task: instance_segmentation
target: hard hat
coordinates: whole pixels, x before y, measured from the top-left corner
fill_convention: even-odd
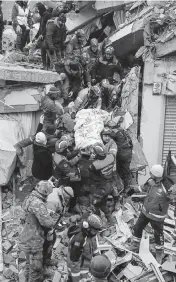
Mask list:
[[[105,128],[101,133],[101,135],[111,135],[112,133],[112,132],[109,128]]]
[[[57,153],[61,153],[66,149],[68,148],[68,142],[63,140],[63,141],[58,140],[55,145],[55,150]]]
[[[98,47],[98,40],[96,38],[92,38],[90,41],[90,46],[93,47]]]
[[[157,164],[158,165],[153,165],[150,170],[150,172],[151,172],[153,176],[158,177],[159,177],[159,178],[163,176],[163,174],[164,170],[162,166]]]
[[[38,132],[35,137],[35,140],[37,143],[46,145],[47,141],[46,135],[42,132]]]
[[[70,144],[71,145],[73,141],[73,139],[70,134],[66,134],[68,135],[63,135],[60,139],[60,141],[67,141],[69,145]]]
[[[87,222],[88,222],[90,227],[97,230],[101,230],[103,226],[103,223],[100,217],[95,214],[92,214],[88,217]]]
[[[94,257],[93,257],[90,264],[90,273],[96,278],[103,279],[101,278],[106,278],[110,272],[111,267],[111,263],[109,259],[106,256],[102,255],[98,255]]]
[[[93,146],[94,153],[98,156],[101,157],[105,157],[106,156],[106,152],[104,146],[100,143],[95,143]]]
[[[111,120],[107,122],[106,126],[113,129],[113,128],[117,128],[117,124],[113,121]]]
[[[46,197],[51,193],[53,192],[53,186],[51,182],[52,181],[42,181],[44,180],[41,181],[36,185],[35,190],[41,194]]]
[[[114,48],[111,46],[107,47],[105,50],[105,54],[113,55],[114,53]]]
[[[101,95],[101,90],[99,86],[95,85],[91,87],[91,91],[98,97],[102,96]]]
[[[62,192],[64,199],[73,198],[74,197],[74,193],[72,188],[68,186],[64,187],[63,185]]]

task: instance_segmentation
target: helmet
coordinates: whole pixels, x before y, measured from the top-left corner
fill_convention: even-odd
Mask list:
[[[60,140],[61,141],[67,141],[69,145],[71,145],[73,141],[73,138],[69,135],[71,134],[66,134],[68,135],[63,135]]]
[[[74,197],[74,193],[72,188],[68,186],[64,187],[62,189],[62,194],[64,198],[64,199],[73,198]]]
[[[94,153],[98,156],[101,157],[105,157],[106,156],[106,152],[104,146],[100,143],[95,143],[93,146]]]
[[[95,85],[91,87],[91,91],[98,97],[102,96],[101,95],[101,90],[99,86]]]
[[[35,140],[37,143],[46,145],[47,141],[46,135],[42,132],[38,132],[35,137]]]
[[[93,47],[98,47],[98,40],[96,38],[92,38],[90,41],[90,46]]]
[[[103,223],[100,217],[95,214],[92,214],[88,217],[87,222],[88,222],[90,227],[97,230],[101,230],[103,226]]]
[[[46,197],[51,193],[53,192],[53,185],[51,181],[42,181],[44,180],[41,181],[36,185],[35,190],[41,194]]]
[[[150,172],[151,172],[153,176],[158,177],[159,177],[159,178],[163,176],[164,169],[163,168],[161,165],[153,165],[150,170]]]
[[[68,148],[68,142],[63,140],[63,141],[58,140],[55,145],[55,150],[57,153],[61,153],[66,149]]]
[[[117,124],[113,121],[111,120],[107,122],[106,126],[110,128],[112,128],[112,129],[117,127]]]
[[[110,129],[106,128],[101,132],[101,135],[111,135],[111,133],[112,133]]]
[[[114,53],[114,48],[111,46],[107,47],[105,50],[105,54],[113,55]]]
[[[110,272],[111,267],[111,263],[109,259],[106,256],[102,255],[98,255],[94,257],[93,257],[90,264],[90,273],[96,278],[103,279],[101,278],[106,278]]]
[[[77,37],[84,38],[85,37],[85,33],[84,30],[80,29],[78,29],[76,33]]]
[[[90,57],[88,53],[86,52],[85,51],[82,55],[82,60],[85,62],[89,62],[90,61]]]

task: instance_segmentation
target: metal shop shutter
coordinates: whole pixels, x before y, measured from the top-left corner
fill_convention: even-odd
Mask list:
[[[171,152],[171,155],[175,155],[176,157],[176,97],[166,96],[165,118],[164,134],[163,147],[163,151],[162,155],[163,165],[165,164],[165,161],[169,151],[170,148]],[[175,182],[176,180],[176,167],[173,163],[171,166],[171,177],[172,177]]]

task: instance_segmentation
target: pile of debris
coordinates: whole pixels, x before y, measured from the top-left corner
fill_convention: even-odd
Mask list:
[[[172,246],[173,240],[172,235],[174,228],[174,208],[170,205],[168,217],[165,221],[164,227],[165,241],[165,254],[164,263],[161,267],[157,262],[152,254],[154,252],[153,239],[153,232],[150,225],[145,229],[141,243],[139,255],[128,250],[132,237],[132,229],[139,215],[141,204],[137,202],[132,201],[131,198],[127,198],[123,205],[119,205],[119,210],[113,213],[114,225],[106,229],[102,230],[96,239],[99,251],[104,254],[110,259],[112,266],[111,272],[109,276],[108,281],[112,282],[117,281],[130,282],[161,281],[175,281],[176,273],[175,263],[176,253],[176,247]],[[20,205],[19,200],[14,198],[13,192],[4,187],[2,195],[3,202],[2,225],[2,240],[3,256],[4,270],[0,280],[4,282],[16,281],[25,282],[25,275],[24,271],[25,263],[25,256],[24,252],[20,252],[18,248],[18,236],[22,229],[25,219],[25,215]],[[47,272],[50,277],[44,282],[54,281],[52,282],[67,281],[68,276],[67,263],[68,241],[67,230],[71,223],[79,223],[82,218],[78,215],[73,215],[69,217],[65,217],[58,227],[56,231],[57,238],[53,250],[53,257],[58,259],[58,267],[48,267]],[[102,214],[103,221],[106,223],[104,218]]]

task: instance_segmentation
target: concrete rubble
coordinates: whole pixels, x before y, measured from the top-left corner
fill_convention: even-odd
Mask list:
[[[164,230],[165,228],[165,256],[163,266],[158,265],[152,253],[154,250],[152,242],[153,240],[153,233],[150,226],[147,227],[143,235],[139,255],[128,251],[132,237],[132,228],[136,222],[141,204],[137,202],[132,201],[129,196],[121,206],[120,204],[120,209],[113,213],[114,225],[107,229],[104,229],[96,238],[99,251],[106,254],[112,263],[112,268],[108,281],[121,281],[125,282],[129,281],[134,282],[161,281],[165,281],[169,282],[174,281],[176,274],[175,266],[176,248],[172,248],[172,233],[174,229],[173,216],[173,207],[170,205],[168,218],[165,221]],[[4,267],[3,276],[0,276],[0,281],[15,281],[24,282],[25,277],[24,273],[25,259],[25,253],[18,250],[18,235],[23,227],[25,216],[20,206],[18,199],[14,200],[13,192],[4,187],[3,192],[3,200],[4,198],[2,221],[2,235],[3,257]],[[56,232],[57,236],[56,242],[53,249],[53,257],[58,258],[58,267],[49,267],[49,272],[53,274],[53,278],[45,281],[62,282],[67,281],[68,274],[67,267],[67,248],[68,244],[67,229],[70,223],[78,222],[79,224],[81,217],[78,215],[74,215],[69,217],[65,217]],[[149,240],[150,242],[150,251],[149,248]],[[160,275],[160,280],[157,279]]]

